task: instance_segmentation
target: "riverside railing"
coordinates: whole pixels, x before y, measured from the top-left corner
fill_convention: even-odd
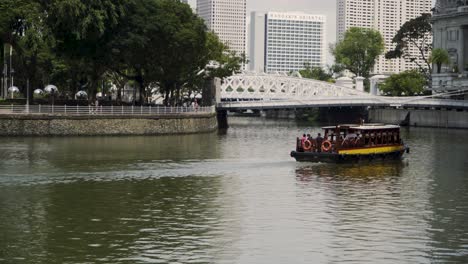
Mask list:
[[[116,116],[146,116],[180,114],[189,114],[212,113],[216,112],[214,107],[174,107],[152,106],[90,106],[44,105],[0,105],[0,115],[7,115],[11,114],[22,115],[32,115],[36,114],[51,115],[89,116],[93,115]]]

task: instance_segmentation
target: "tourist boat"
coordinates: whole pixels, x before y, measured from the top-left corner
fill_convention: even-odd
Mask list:
[[[296,150],[291,152],[291,156],[298,161],[321,162],[349,162],[365,160],[401,159],[404,153],[409,153],[409,149],[403,142],[400,136],[400,126],[395,125],[375,124],[363,124],[361,125],[347,124],[323,128],[324,132],[323,137],[309,138],[297,138]]]

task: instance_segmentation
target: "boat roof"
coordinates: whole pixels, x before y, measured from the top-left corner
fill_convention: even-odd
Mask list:
[[[393,125],[378,125],[374,126],[364,125],[360,125],[362,126],[352,127],[351,128],[359,130],[380,130],[395,129],[399,129],[400,127],[401,126]]]
[[[329,130],[338,128],[345,129],[364,130],[383,130],[394,129],[398,129],[401,127],[397,125],[391,125],[376,123],[369,123],[361,125],[357,124],[342,124],[335,126],[323,127],[324,130],[329,129]]]

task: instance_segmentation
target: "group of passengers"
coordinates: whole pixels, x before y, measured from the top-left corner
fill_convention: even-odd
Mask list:
[[[314,138],[309,134],[303,134],[302,138],[297,138],[297,152],[333,152],[338,148],[348,148],[368,146],[388,145],[397,144],[401,144],[401,140],[398,133],[389,131],[360,134],[356,132],[346,133],[333,133],[329,134],[327,130],[323,138],[319,132],[316,138]]]
[[[315,139],[309,134],[305,134],[300,138],[298,138],[297,146],[297,150],[300,152],[309,151],[317,152],[321,152],[322,150],[322,145],[325,139],[321,136],[321,133],[318,133],[316,138]]]
[[[305,134],[300,138],[297,139],[297,152],[327,152],[331,150],[335,147],[335,143],[338,142],[340,146],[347,146],[356,145],[361,138],[361,135],[353,133],[348,134],[344,136],[345,135],[336,135],[333,133],[329,135],[327,133],[323,138],[320,133],[316,136],[318,137],[314,138],[309,134]]]

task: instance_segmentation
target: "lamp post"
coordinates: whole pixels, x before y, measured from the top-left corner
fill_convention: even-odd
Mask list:
[[[2,76],[3,75],[2,81],[2,85],[1,94],[2,98],[6,99],[7,98],[8,80],[7,74],[8,70],[8,67],[6,63],[4,65]]]
[[[11,86],[9,87],[14,87],[14,75],[15,71],[10,65],[10,70],[11,68],[10,72]],[[14,99],[14,96],[12,92],[11,95],[11,99]]]
[[[10,73],[11,83],[11,87],[15,86],[14,85],[14,78],[15,70],[12,68],[11,67]]]
[[[27,95],[26,110],[29,115],[29,77],[27,80],[27,89],[26,93]]]

